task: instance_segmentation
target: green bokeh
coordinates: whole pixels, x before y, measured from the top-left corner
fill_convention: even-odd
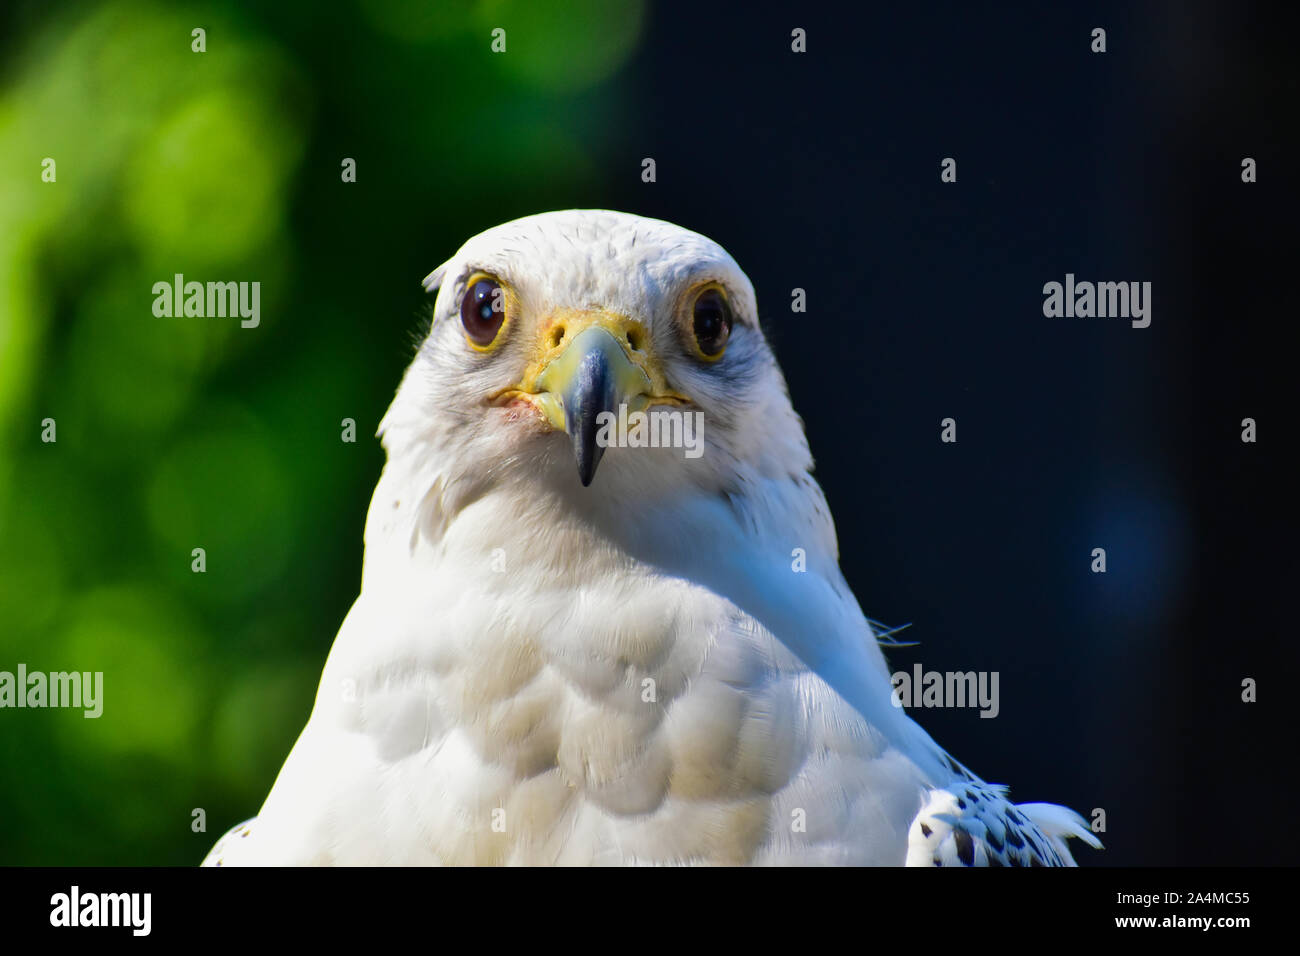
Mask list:
[[[608,124],[623,115],[618,71],[634,53],[648,18],[642,3],[426,3],[361,0],[323,17],[315,4],[94,2],[63,8],[22,0],[0,12],[7,55],[0,71],[0,669],[103,671],[104,716],[88,720],[77,710],[0,710],[0,864],[195,864],[223,829],[256,811],[311,708],[322,662],[359,583],[363,519],[382,460],[373,432],[399,380],[426,303],[417,281],[467,237],[490,223],[541,209],[583,204],[599,190]],[[156,317],[152,287],[180,272],[188,280],[261,282],[261,325],[245,330],[236,318]],[[358,160],[357,183],[341,183],[342,158]],[[507,53],[492,53],[491,33],[507,30]],[[356,443],[341,441],[342,419],[356,421]],[[191,51],[194,28],[206,29],[206,53]],[[192,571],[193,549],[205,549],[206,572]],[[193,832],[193,810],[206,812],[207,832]],[[41,181],[45,158],[56,161],[56,181]],[[53,419],[57,441],[42,442],[45,419]]]

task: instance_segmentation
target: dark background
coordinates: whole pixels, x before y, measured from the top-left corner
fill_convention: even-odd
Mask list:
[[[889,652],[894,667],[1000,672],[1001,715],[939,709],[914,715],[956,757],[1019,799],[1106,810],[1105,853],[1078,849],[1083,865],[1288,863],[1296,579],[1293,423],[1296,17],[1285,5],[1208,4],[823,6],[605,3],[353,4],[48,4],[22,1],[0,12],[0,442],[0,668],[105,670],[105,714],[0,710],[0,864],[196,863],[223,829],[255,812],[309,711],[320,666],[359,583],[362,520],[383,456],[371,435],[393,394],[428,306],[418,281],[473,233],[510,218],[559,207],[609,207],[669,219],[721,241],[751,277],[838,526],[843,568],[865,611],[921,643]],[[262,282],[262,324],[153,318],[151,285],[174,275]],[[1042,286],[1073,272],[1079,280],[1152,282],[1152,326],[1115,319],[1044,318]],[[208,574],[190,573],[190,548],[207,547]],[[939,442],[941,418],[958,420],[958,444]],[[1240,442],[1242,417],[1258,420],[1259,443]],[[58,159],[58,183],[40,182],[42,157]],[[358,182],[339,182],[343,156],[358,160]],[[58,420],[58,443],[39,442],[43,417]],[[208,29],[206,54],[189,51],[193,26]],[[957,159],[958,183],[939,182],[942,158]],[[807,29],[808,53],[790,52],[791,28]],[[339,442],[342,418],[357,420],[358,443]],[[1092,548],[1107,549],[1107,574],[1090,573]],[[791,288],[807,289],[808,312],[790,312]],[[1259,703],[1240,701],[1245,677],[1259,681]],[[495,26],[507,29],[507,53],[489,52]],[[1240,182],[1245,156],[1258,161],[1258,183]],[[1107,53],[1089,52],[1096,26],[1107,29]],[[642,158],[656,159],[657,183],[640,181]],[[192,809],[207,811],[207,833],[191,832]]]

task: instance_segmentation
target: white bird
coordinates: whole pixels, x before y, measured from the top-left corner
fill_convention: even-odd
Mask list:
[[[1074,865],[1065,837],[1100,845],[1076,813],[1051,804],[1015,805],[948,756],[894,701],[884,653],[839,570],[835,531],[780,370],[760,330],[752,283],[718,243],[670,223],[608,211],[577,210],[529,216],[476,235],[424,282],[438,293],[432,323],[379,429],[388,458],[368,512],[361,590],[329,654],[312,714],[257,817],[231,830],[210,852],[205,864],[692,864]],[[698,448],[639,447],[610,421],[620,409],[703,417]]]

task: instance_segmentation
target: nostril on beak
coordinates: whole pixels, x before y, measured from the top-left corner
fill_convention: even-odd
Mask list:
[[[550,344],[552,348],[558,347],[564,340],[566,335],[566,330],[563,325],[559,325],[552,330],[550,336]]]
[[[640,351],[641,338],[637,331],[633,330],[628,330],[626,334],[627,341],[630,348],[635,351]]]

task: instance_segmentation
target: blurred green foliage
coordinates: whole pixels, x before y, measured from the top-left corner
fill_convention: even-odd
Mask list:
[[[195,864],[225,827],[254,814],[309,712],[323,658],[359,584],[362,520],[383,456],[371,436],[407,361],[425,302],[417,281],[466,238],[493,223],[548,208],[603,204],[603,152],[629,124],[618,70],[634,54],[648,15],[639,3],[431,2],[364,0],[328,10],[310,3],[249,3],[224,6],[122,2],[66,6],[19,2],[6,9],[0,94],[0,669],[104,671],[104,714],[93,721],[77,710],[0,710],[0,864]],[[243,330],[237,318],[155,318],[151,286],[178,273],[200,281],[260,281],[261,326]],[[357,183],[341,182],[342,158],[357,159]],[[340,441],[342,418],[357,420],[357,443]],[[491,31],[506,29],[507,53],[491,53]],[[191,550],[206,549],[207,573],[191,572]],[[193,809],[207,811],[207,833],[191,831]],[[57,442],[40,441],[44,418],[56,420]],[[206,53],[191,51],[193,28],[206,30]],[[56,182],[41,181],[44,158],[56,160]]]

